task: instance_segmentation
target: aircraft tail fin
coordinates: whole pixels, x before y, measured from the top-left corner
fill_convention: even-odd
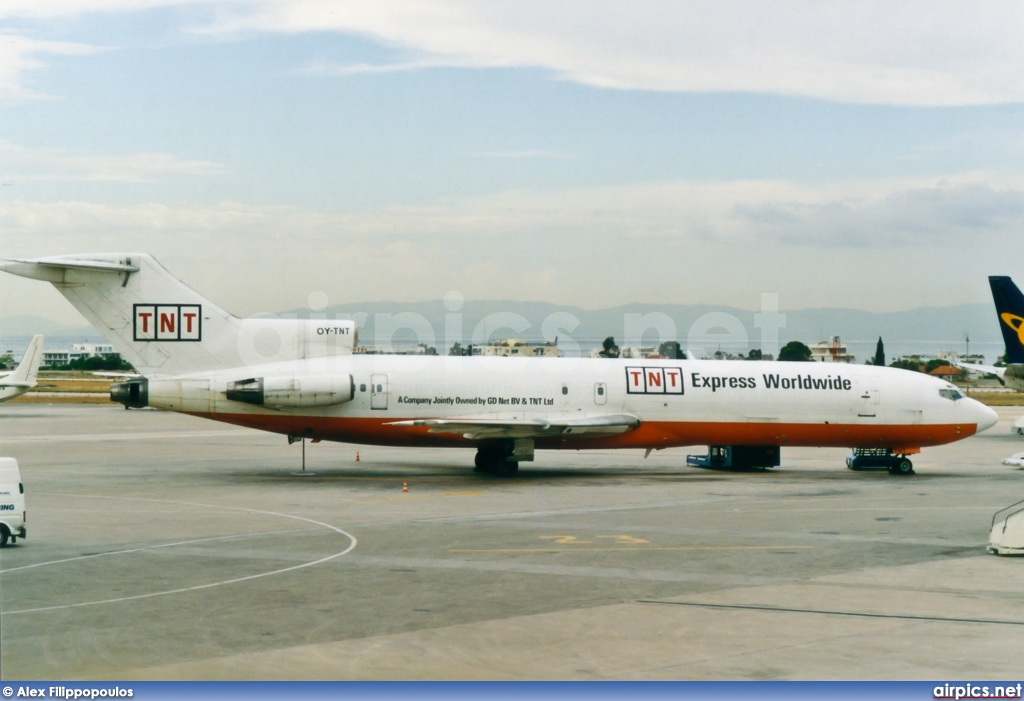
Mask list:
[[[175,278],[152,257],[144,254],[89,254],[0,261],[0,270],[21,276],[51,282],[100,333],[142,374],[176,374],[219,369],[240,365],[236,340],[240,320],[224,311]]]
[[[221,309],[176,278],[148,254],[111,253],[0,260],[0,271],[51,282],[139,373],[148,376],[169,376],[239,368],[300,359],[350,354],[358,341],[355,322],[262,318],[240,319]]]
[[[7,376],[6,381],[10,383],[24,383],[27,385],[36,385],[38,370],[43,353],[43,343],[44,337],[41,335],[36,335],[32,339],[25,354],[17,368]]]
[[[1024,296],[1009,276],[990,276],[989,280],[1006,348],[1006,355],[1004,359],[1007,364],[1024,364]]]

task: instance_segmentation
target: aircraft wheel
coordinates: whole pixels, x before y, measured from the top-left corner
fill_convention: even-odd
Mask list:
[[[904,476],[913,474],[914,472],[912,462],[906,458],[899,458],[893,463],[892,470],[892,474]]]
[[[474,460],[475,465],[474,472],[488,472],[487,455],[483,450],[477,450]]]
[[[4,547],[7,545],[10,534],[6,528],[0,528],[0,547]]]
[[[495,464],[492,472],[495,476],[505,478],[515,476],[518,471],[519,465],[517,461],[511,461],[507,460],[502,456],[496,456]]]
[[[1024,435],[1024,427],[1018,427],[1017,430],[1017,434],[1020,435]]]

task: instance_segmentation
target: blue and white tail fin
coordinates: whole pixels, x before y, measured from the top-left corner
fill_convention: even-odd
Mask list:
[[[990,276],[989,280],[1006,348],[1006,354],[1004,360],[1007,364],[1024,364],[1024,296],[1009,276]]]
[[[355,323],[348,321],[330,322],[330,329],[323,328],[326,323],[293,319],[239,319],[214,304],[174,277],[150,255],[131,253],[54,256],[34,259],[0,260],[0,271],[51,282],[100,333],[144,376],[171,376],[239,368],[298,359],[349,354],[357,341]]]

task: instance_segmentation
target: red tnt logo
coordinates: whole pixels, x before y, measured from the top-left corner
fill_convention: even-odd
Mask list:
[[[135,304],[134,309],[134,319],[133,328],[135,341],[201,341],[201,305],[151,305]]]
[[[626,367],[627,383],[627,394],[684,394],[682,368],[674,367],[645,367],[636,366]]]

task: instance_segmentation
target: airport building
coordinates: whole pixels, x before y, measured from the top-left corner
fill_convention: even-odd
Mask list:
[[[847,347],[842,344],[839,336],[834,336],[828,341],[824,341],[807,345],[811,352],[811,357],[814,362],[828,362],[851,363],[855,363],[855,358],[853,354],[849,353]]]
[[[120,355],[111,344],[74,343],[70,349],[58,350],[44,350],[40,366],[45,367],[63,366],[81,358],[98,357],[120,357]]]
[[[485,345],[473,345],[473,355],[488,356],[501,356],[558,357],[557,342],[531,342],[520,339],[504,339]]]

